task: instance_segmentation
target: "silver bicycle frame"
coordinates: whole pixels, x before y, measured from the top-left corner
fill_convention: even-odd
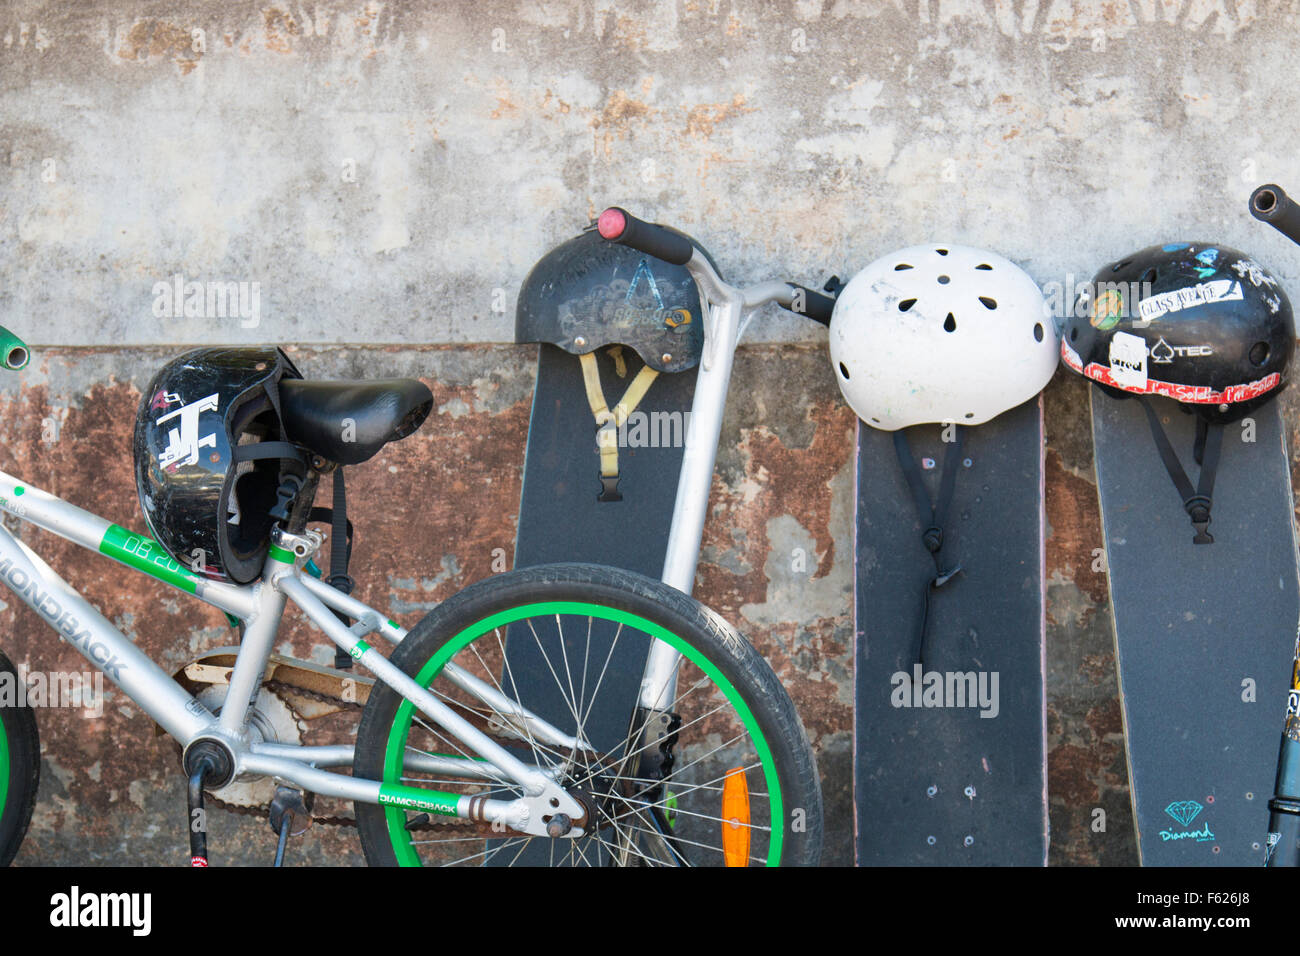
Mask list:
[[[376,632],[396,644],[407,632],[371,608],[304,573],[303,567],[320,543],[319,536],[285,536],[301,544],[294,552],[272,545],[260,580],[243,587],[207,579],[176,562],[155,542],[0,472],[0,510],[142,571],[245,622],[245,630],[219,717],[188,693],[6,527],[0,525],[0,580],[184,747],[201,738],[216,738],[235,755],[235,773],[268,775],[321,794],[377,804],[387,804],[504,825],[526,833],[545,834],[543,813],[565,813],[578,820],[586,811],[558,785],[552,770],[523,763],[367,644],[364,637]],[[293,601],[321,631],[468,749],[461,758],[415,753],[404,755],[403,769],[509,781],[519,786],[527,796],[507,802],[328,773],[317,766],[351,765],[353,748],[305,747],[255,741],[246,726],[247,709],[259,691],[287,599]],[[442,671],[450,681],[493,706],[510,731],[575,751],[588,747],[452,664]],[[358,620],[350,629],[338,620],[332,607]]]

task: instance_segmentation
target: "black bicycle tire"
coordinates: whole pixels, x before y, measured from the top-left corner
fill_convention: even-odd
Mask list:
[[[822,835],[822,800],[814,755],[790,698],[766,661],[729,623],[690,596],[644,576],[619,569],[583,564],[555,564],[511,571],[477,582],[436,607],[409,632],[390,659],[407,674],[414,676],[443,644],[467,627],[500,610],[548,600],[580,600],[640,615],[677,633],[690,632],[692,643],[730,680],[753,711],[772,750],[774,764],[790,809],[797,810],[797,825],[786,825],[780,865],[816,865],[820,858]],[[382,683],[371,692],[358,729],[354,776],[380,780],[387,737],[402,697]],[[356,813],[363,849],[370,865],[397,865],[382,806],[357,802]]]
[[[0,867],[11,865],[27,833],[34,809],[39,782],[40,756],[38,730],[33,709],[27,705],[14,704],[0,708],[0,733],[4,734],[7,753],[8,774],[3,805],[0,809]],[[18,671],[7,657],[0,651],[0,673],[8,674],[15,688],[19,678]]]

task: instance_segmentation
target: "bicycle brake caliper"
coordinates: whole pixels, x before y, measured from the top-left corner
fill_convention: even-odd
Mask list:
[[[649,781],[663,781],[671,775],[678,732],[682,723],[680,715],[670,712],[638,707],[634,715],[633,729],[642,728],[639,734],[633,737],[636,756],[635,778]],[[658,798],[658,784],[646,785],[647,794],[654,799]]]

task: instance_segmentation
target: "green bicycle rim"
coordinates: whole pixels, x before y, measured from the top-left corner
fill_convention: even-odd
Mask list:
[[[524,618],[542,615],[596,616],[635,628],[674,647],[709,677],[737,711],[749,733],[763,765],[765,781],[771,798],[771,833],[766,866],[778,866],[783,844],[783,800],[770,748],[751,710],[730,681],[700,651],[666,628],[630,612],[583,602],[553,601],[524,605],[496,613],[464,629],[444,644],[414,678],[426,689],[450,658],[484,633]],[[411,701],[403,699],[397,710],[389,736],[384,765],[384,782],[401,782],[402,760],[415,708]],[[385,806],[385,820],[398,864],[404,866],[422,865],[405,829],[405,810],[399,807]]]

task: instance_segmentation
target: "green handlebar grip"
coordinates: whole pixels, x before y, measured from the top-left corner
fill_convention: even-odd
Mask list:
[[[26,344],[13,333],[0,325],[0,363],[7,369],[14,371],[20,370],[28,364],[30,357],[30,353]]]

